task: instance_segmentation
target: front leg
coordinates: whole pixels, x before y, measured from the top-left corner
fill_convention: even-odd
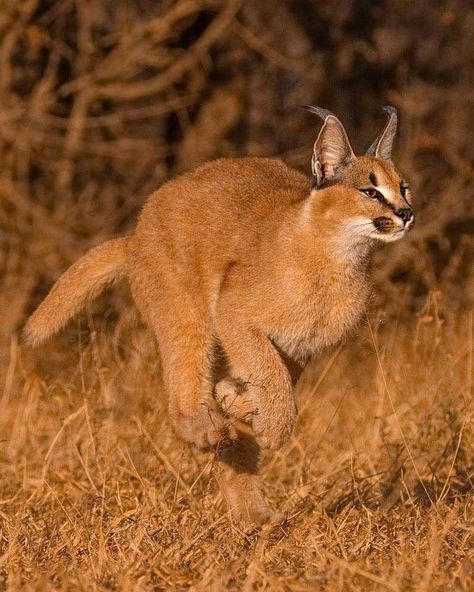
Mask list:
[[[223,380],[216,386],[216,397],[225,409],[240,419],[250,418],[258,442],[263,448],[278,449],[289,437],[293,429],[297,414],[291,377],[280,356],[268,338],[257,328],[236,323],[229,323],[226,319],[218,328],[220,339],[229,361],[232,379],[242,386],[242,393],[236,392],[232,403],[232,383]]]

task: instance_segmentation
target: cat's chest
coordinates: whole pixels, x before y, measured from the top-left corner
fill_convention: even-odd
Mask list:
[[[272,340],[284,351],[290,356],[296,359],[302,359],[310,357],[323,349],[340,341],[357,323],[363,314],[370,290],[371,289],[364,274],[340,274],[324,282],[318,281],[311,285],[306,284],[300,292],[294,294],[286,315],[281,316],[271,335]]]

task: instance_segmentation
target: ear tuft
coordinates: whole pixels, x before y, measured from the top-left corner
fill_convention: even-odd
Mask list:
[[[331,116],[335,117],[335,115],[330,111],[326,109],[314,106],[308,105],[302,105],[302,109],[303,108],[317,115],[322,119],[324,120],[328,117]]]
[[[327,109],[311,106],[304,106],[304,108],[320,117],[324,122],[319,134],[314,145],[314,149],[312,161],[313,186],[318,188],[327,183],[335,182],[341,178],[345,170],[348,166],[355,158],[354,154],[343,125],[335,115]]]
[[[397,111],[395,107],[388,105],[383,107],[383,111],[387,114],[387,121],[384,129],[382,133],[372,144],[367,151],[366,154],[385,160],[391,160],[392,149],[397,129],[398,119]]]

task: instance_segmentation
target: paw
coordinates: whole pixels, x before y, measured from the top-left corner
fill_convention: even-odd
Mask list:
[[[269,507],[261,489],[260,481],[256,475],[245,472],[237,472],[234,466],[230,471],[228,467],[224,466],[225,473],[219,481],[224,498],[229,512],[232,518],[233,522],[246,531],[251,530],[261,526],[266,523],[271,522],[276,515]]]
[[[258,444],[265,449],[275,450],[280,448],[290,437],[294,427],[297,417],[297,410],[293,394],[288,392],[288,396],[269,400],[265,396],[266,393],[259,393],[257,405],[257,411],[252,420],[252,425]]]
[[[250,532],[272,521],[274,514],[265,502],[256,504],[252,502],[250,503],[242,501],[240,504],[231,508],[231,515],[234,522],[245,532]]]
[[[215,390],[215,398],[225,413],[233,417],[244,421],[251,422],[258,443],[262,448],[275,450],[281,447],[290,437],[297,417],[297,411],[293,394],[290,390],[284,394],[280,393],[279,397],[270,398],[268,393],[263,389],[253,386],[246,387],[225,378],[217,384]]]
[[[237,436],[235,429],[225,417],[210,404],[203,404],[186,413],[170,411],[170,415],[174,429],[183,440],[194,445],[203,450],[208,450],[213,448],[230,440],[234,440]]]
[[[263,526],[272,527],[285,520],[285,515],[280,512],[276,512],[271,510],[259,488],[252,483],[244,490],[240,491],[236,491],[234,486],[228,484],[223,492],[233,521],[237,526],[245,532],[250,532]]]
[[[276,450],[281,447],[290,437],[296,421],[297,413],[296,405],[293,391],[291,387],[275,392],[271,392],[266,389],[259,388],[257,392],[253,395],[257,403],[257,414],[253,417],[252,424],[256,440],[261,447],[271,450]]]
[[[215,386],[215,397],[217,402],[225,413],[233,418],[245,421],[250,421],[252,416],[256,413],[256,406],[254,401],[244,387],[233,381],[227,379],[223,379]]]

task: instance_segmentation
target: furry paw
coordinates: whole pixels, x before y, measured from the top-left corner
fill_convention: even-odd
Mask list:
[[[233,418],[245,421],[250,421],[252,416],[256,413],[256,406],[254,401],[244,387],[236,382],[227,379],[223,379],[215,386],[215,397],[217,402],[225,413]]]
[[[208,450],[228,441],[236,439],[236,434],[235,429],[225,417],[210,404],[204,404],[187,413],[177,412],[170,409],[170,415],[174,429],[181,438],[203,450]]]
[[[215,398],[225,413],[233,417],[244,421],[251,422],[258,442],[262,448],[275,450],[281,447],[290,437],[297,417],[297,410],[292,391],[285,396],[275,397],[268,397],[268,393],[262,389],[255,386],[245,386],[227,379],[224,379],[217,384],[215,390]]]
[[[297,416],[297,410],[293,399],[290,401],[280,401],[276,402],[272,405],[259,405],[257,413],[253,419],[252,424],[257,442],[263,449],[277,450],[289,439],[293,430]]]

